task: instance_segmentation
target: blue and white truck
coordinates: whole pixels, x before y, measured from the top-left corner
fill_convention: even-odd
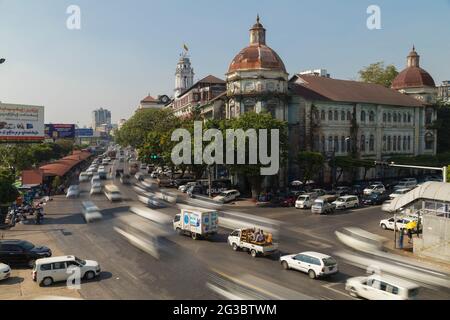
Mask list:
[[[218,231],[218,212],[213,210],[191,209],[181,209],[181,213],[176,215],[173,221],[173,228],[178,234],[191,236],[195,240],[202,238],[207,238],[212,235],[216,234]]]

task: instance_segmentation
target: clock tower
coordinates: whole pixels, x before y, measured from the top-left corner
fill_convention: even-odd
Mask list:
[[[192,68],[189,56],[187,55],[187,51],[184,51],[180,56],[177,66],[175,76],[176,76],[175,81],[175,91],[174,89],[175,96],[175,100],[186,90],[190,88],[193,84],[194,80],[194,69]]]

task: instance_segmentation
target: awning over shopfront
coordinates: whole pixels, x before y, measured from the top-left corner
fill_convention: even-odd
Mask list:
[[[412,204],[419,199],[432,201],[437,202],[446,203],[450,203],[450,183],[434,182],[427,182],[406,194],[401,196],[394,199],[386,209],[390,212],[394,212],[406,207]]]

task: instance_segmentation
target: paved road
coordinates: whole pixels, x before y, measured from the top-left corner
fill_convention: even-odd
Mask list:
[[[137,248],[116,231],[115,226],[127,231],[127,225],[135,225],[148,231],[149,236],[153,232],[170,230],[170,225],[161,226],[128,211],[131,206],[140,206],[132,186],[122,186],[118,180],[111,180],[105,183],[114,183],[119,186],[126,201],[112,204],[102,195],[89,197],[88,191],[90,183],[81,184],[82,194],[80,199],[69,199],[58,197],[46,207],[45,223],[41,228],[48,229],[55,242],[65,253],[99,261],[104,271],[99,280],[82,285],[81,294],[85,299],[221,299],[225,297],[238,297],[262,299],[353,299],[344,290],[345,280],[349,277],[364,275],[366,271],[340,261],[340,273],[328,279],[310,280],[307,275],[292,271],[284,271],[277,260],[269,258],[252,258],[245,252],[233,252],[226,241],[229,230],[221,229],[219,235],[208,241],[196,241],[170,232],[162,240],[161,255],[157,258]],[[312,250],[330,254],[344,248],[336,239],[334,232],[342,227],[359,226],[367,230],[391,236],[389,232],[378,229],[378,222],[384,215],[378,207],[338,213],[332,216],[317,216],[304,211],[286,208],[243,208],[239,210],[284,222],[280,238],[280,250],[284,253],[293,253]],[[82,201],[89,198],[102,210],[104,217],[103,221],[87,225],[82,219],[80,205]],[[450,293],[424,289],[420,297],[424,299],[450,299]],[[179,210],[173,207],[156,210],[162,216],[172,218]],[[116,163],[114,169],[120,165]]]

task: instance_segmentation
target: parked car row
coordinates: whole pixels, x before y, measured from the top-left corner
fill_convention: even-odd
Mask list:
[[[21,267],[25,266],[32,269],[32,280],[36,282],[41,286],[49,286],[56,282],[66,281],[73,273],[69,270],[75,267],[79,268],[82,279],[91,280],[100,275],[101,268],[98,262],[89,260],[83,260],[73,256],[52,257],[52,250],[45,246],[37,246],[27,241],[21,240],[0,240],[0,281],[8,279],[11,275],[12,270],[11,267]]]

